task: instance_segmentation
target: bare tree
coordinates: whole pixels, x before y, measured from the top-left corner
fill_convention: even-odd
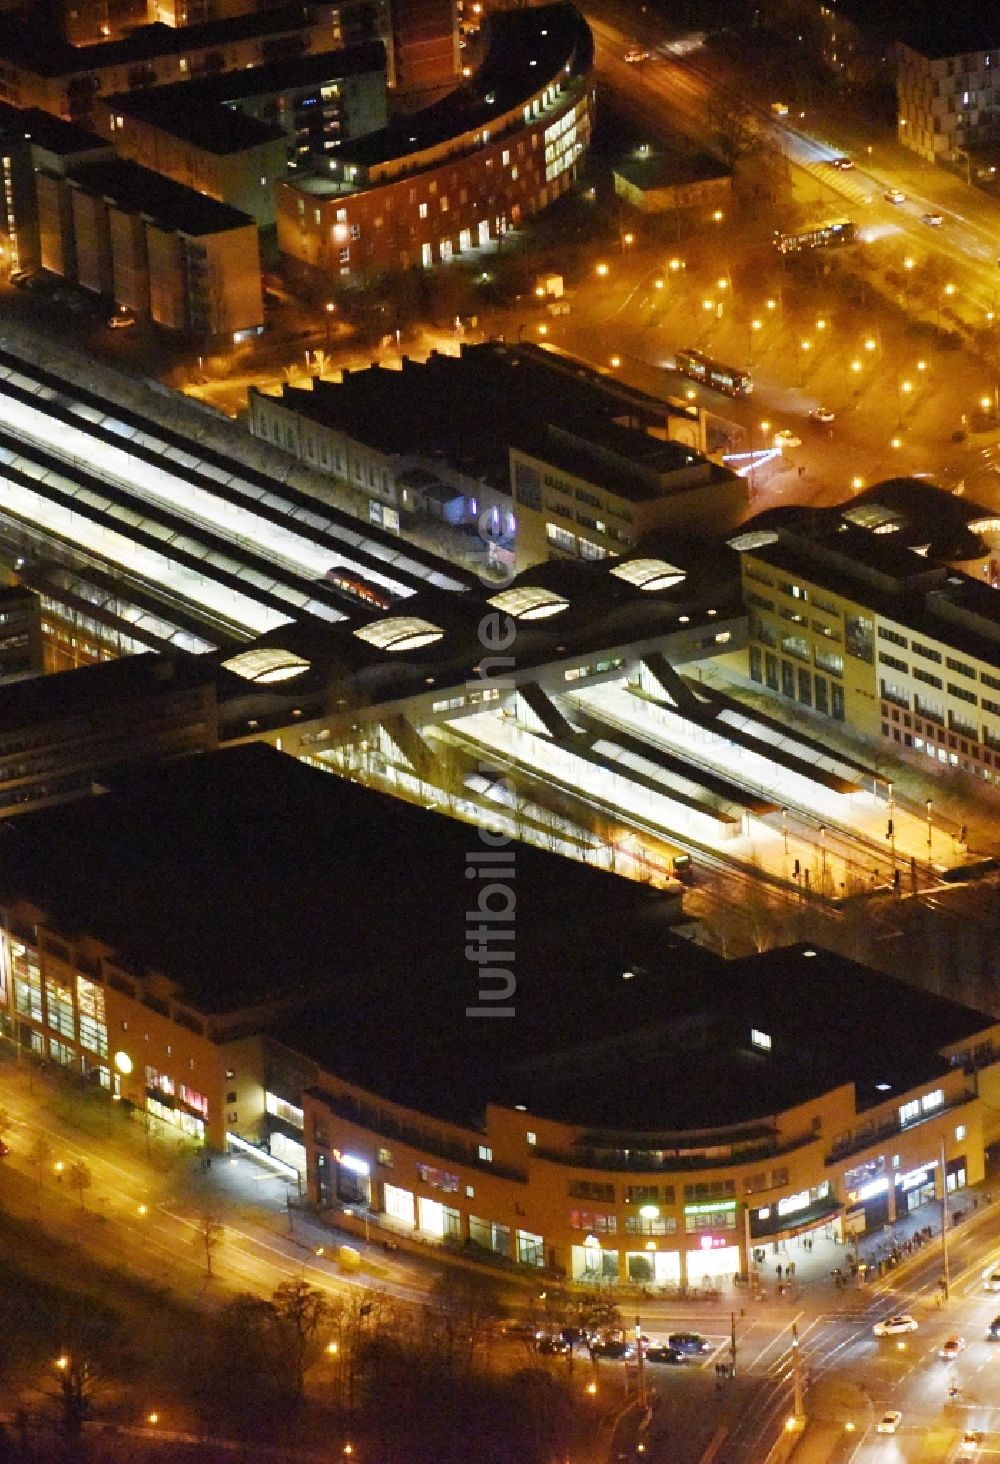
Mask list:
[[[213,1275],[213,1253],[224,1239],[225,1227],[212,1212],[206,1212],[200,1218],[198,1224],[198,1234],[205,1250],[206,1272],[210,1279]]]
[[[450,1267],[438,1276],[431,1289],[431,1301],[438,1332],[445,1354],[449,1361],[461,1356],[467,1369],[471,1367],[477,1351],[491,1338],[494,1324],[502,1314],[502,1293],[496,1280],[491,1276],[457,1267]]]
[[[335,1308],[324,1292],[310,1286],[303,1280],[297,1279],[280,1284],[272,1294],[271,1302],[277,1327],[283,1335],[290,1360],[296,1396],[300,1399],[304,1394],[305,1376],[319,1358],[325,1344],[325,1336]]]
[[[50,1167],[52,1160],[52,1149],[50,1143],[42,1136],[38,1136],[34,1141],[28,1155],[29,1162],[41,1172]]]
[[[76,1160],[71,1164],[68,1175],[68,1183],[70,1188],[78,1192],[81,1209],[84,1209],[84,1198],[86,1190],[92,1186],[92,1176],[89,1166],[82,1160]]]

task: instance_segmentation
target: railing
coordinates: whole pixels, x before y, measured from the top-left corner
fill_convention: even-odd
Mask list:
[[[634,1173],[680,1173],[750,1164],[784,1155],[815,1141],[819,1136],[810,1131],[783,1142],[764,1142],[733,1150],[728,1154],[708,1153],[685,1155],[643,1150],[613,1151],[580,1147],[567,1150],[539,1146],[533,1151],[537,1156],[554,1163],[585,1169]]]
[[[526,1171],[494,1160],[481,1160],[476,1149],[448,1139],[434,1132],[407,1123],[382,1110],[342,1094],[334,1094],[325,1089],[316,1089],[316,1095],[330,1111],[342,1118],[381,1136],[405,1143],[411,1147],[477,1170],[524,1183],[528,1180]]]
[[[944,1103],[904,1124],[896,1118],[863,1130],[855,1130],[841,1142],[835,1143],[825,1158],[824,1163],[828,1166],[850,1155],[898,1134],[911,1131],[947,1112],[963,1106],[973,1098],[974,1094],[970,1092],[950,1102]]]

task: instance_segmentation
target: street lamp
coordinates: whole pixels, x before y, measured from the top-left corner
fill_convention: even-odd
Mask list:
[[[724,219],[724,214],[722,210],[716,209],[713,213],[712,217],[714,222],[721,223]]]
[[[863,477],[859,475],[852,476],[851,484],[852,490],[859,491],[863,489],[865,481]]]
[[[597,264],[595,268],[596,274],[601,278],[605,278],[609,272],[608,264],[602,261]]]
[[[621,358],[617,355],[615,355],[610,358],[610,366],[614,369],[620,368],[621,364]]]
[[[669,261],[668,267],[671,272],[677,272],[683,270],[686,266],[685,261],[684,261],[678,257],[672,257]]]

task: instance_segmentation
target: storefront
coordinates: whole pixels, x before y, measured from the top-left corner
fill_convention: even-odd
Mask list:
[[[853,1235],[877,1229],[890,1221],[890,1199],[891,1189],[885,1156],[881,1155],[845,1172],[844,1177],[844,1190],[850,1213],[850,1230]]]
[[[604,1249],[598,1236],[594,1234],[586,1235],[582,1245],[572,1245],[571,1250],[572,1279],[597,1284],[618,1282],[619,1254],[617,1250]]]
[[[831,1194],[830,1181],[822,1181],[819,1185],[782,1197],[772,1205],[750,1208],[750,1244],[761,1242],[774,1243],[800,1235],[839,1220],[842,1205]]]
[[[699,1239],[699,1247],[695,1250],[688,1250],[685,1257],[686,1267],[686,1279],[688,1286],[697,1286],[705,1282],[726,1280],[731,1281],[734,1275],[739,1274],[742,1268],[739,1244],[732,1243],[731,1237],[703,1233]]]
[[[681,1260],[679,1251],[665,1251],[657,1250],[654,1242],[647,1242],[645,1250],[626,1252],[626,1276],[629,1281],[638,1285],[679,1285],[681,1278]]]
[[[900,1218],[935,1200],[937,1196],[936,1173],[939,1162],[935,1159],[920,1167],[895,1176],[895,1200],[896,1218]]]

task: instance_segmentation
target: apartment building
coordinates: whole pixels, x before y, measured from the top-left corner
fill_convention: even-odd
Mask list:
[[[897,129],[899,142],[930,161],[966,164],[970,180],[982,165],[988,177],[991,164],[985,154],[996,153],[1000,140],[1000,26],[987,8],[970,15],[966,10],[925,11],[908,25],[897,45]],[[976,153],[984,155],[978,164]]]

